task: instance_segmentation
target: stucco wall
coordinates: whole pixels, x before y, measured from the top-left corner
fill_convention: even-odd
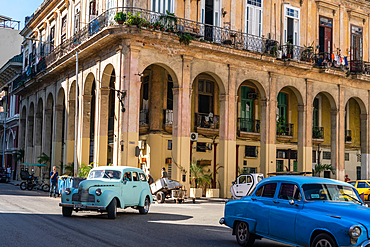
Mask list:
[[[1,67],[10,59],[14,56],[20,54],[21,48],[22,37],[19,33],[19,30],[0,28],[0,55],[1,53],[0,60],[0,67]]]

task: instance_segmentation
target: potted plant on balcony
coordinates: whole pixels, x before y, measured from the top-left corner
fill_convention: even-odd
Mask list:
[[[277,122],[277,127],[276,125],[277,130],[277,134],[280,135],[278,136],[285,135],[285,130],[284,125],[285,127],[285,121],[283,117],[279,116]]]
[[[322,133],[319,128],[314,128],[313,131],[313,138],[318,139],[322,139],[323,138]]]
[[[117,12],[114,18],[114,19],[117,23],[121,25],[125,22],[126,18],[126,14],[122,12]]]
[[[314,43],[313,41],[310,46],[308,46],[304,45],[305,49],[302,51],[301,56],[301,61],[312,62],[313,57],[314,45],[313,47]]]
[[[178,33],[180,44],[183,43],[185,45],[189,45],[192,41],[194,38],[193,36],[188,33]]]
[[[204,166],[198,165],[196,164],[198,163],[191,163],[190,166],[190,186],[191,184],[190,193],[190,197],[193,198],[198,198],[202,196],[206,188],[206,186],[210,184],[212,177],[210,173],[204,170]]]
[[[292,57],[293,51],[293,44],[288,41],[286,45],[287,51],[286,57],[289,59],[293,58]]]
[[[168,30],[174,30],[174,27],[177,26],[177,18],[174,13],[170,13],[167,9],[166,12],[166,14],[162,14],[159,18],[159,20],[163,23],[163,27]]]
[[[139,28],[141,28],[141,27],[145,21],[141,16],[141,13],[139,12],[135,14],[133,14],[129,12],[128,14],[127,12],[126,21],[124,23],[128,26],[135,25]]]

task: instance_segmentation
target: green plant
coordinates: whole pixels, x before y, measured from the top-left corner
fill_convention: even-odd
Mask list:
[[[114,20],[118,23],[124,23],[122,22],[126,21],[126,17],[127,15],[125,13],[121,12],[117,12],[114,18]]]
[[[279,116],[277,122],[277,127],[276,125],[277,130],[277,134],[279,135],[283,135],[285,132],[285,119],[283,117]]]
[[[163,26],[164,27],[168,30],[173,31],[177,25],[177,18],[174,13],[170,13],[167,9],[166,12],[166,14],[162,14],[159,18]]]
[[[180,44],[183,43],[185,45],[189,45],[192,41],[194,38],[193,36],[187,33],[178,33]]]
[[[204,168],[206,166],[202,165],[198,165],[197,163],[191,163],[190,166],[190,184],[195,188],[201,188],[205,189],[206,185],[211,183],[212,178],[212,174],[208,171],[205,171]]]
[[[93,167],[93,162],[92,162],[88,165],[81,164],[80,168],[78,170],[78,177],[81,177],[86,178],[88,175],[90,171]]]
[[[302,61],[306,61],[310,62],[313,58],[314,54],[314,42],[312,42],[310,46],[308,46],[304,45],[305,49],[302,51],[301,55],[301,59]]]
[[[318,128],[313,128],[313,138],[319,139],[323,138],[321,130]]]
[[[313,175],[316,176],[320,176],[320,173],[324,171],[329,170],[331,171],[334,176],[335,172],[335,168],[330,164],[324,164],[324,165],[320,163],[319,163],[315,165],[315,167],[312,171]]]
[[[50,157],[43,152],[38,158],[37,156],[38,160],[38,163],[41,164],[45,164],[49,162],[50,162]]]
[[[22,164],[24,161],[25,152],[24,148],[20,148],[20,149],[16,151],[15,156],[16,154],[16,160],[15,160],[16,162],[20,161]]]
[[[139,28],[145,23],[146,23],[146,20],[141,17],[141,12],[139,12],[135,14],[133,14],[129,12],[130,13],[127,13],[126,19],[124,23],[128,26],[135,25]]]
[[[70,162],[72,163],[67,163],[69,164],[65,166],[65,171],[66,175],[73,176],[74,174],[74,162]]]

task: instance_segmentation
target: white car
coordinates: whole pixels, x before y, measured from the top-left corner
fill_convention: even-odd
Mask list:
[[[263,174],[257,173],[254,173],[250,174],[245,174],[241,175],[234,181],[232,186],[231,187],[231,192],[232,196],[234,199],[238,199],[251,193],[252,193],[258,183],[264,178]]]

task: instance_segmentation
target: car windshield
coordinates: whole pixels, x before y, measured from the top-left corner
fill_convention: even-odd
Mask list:
[[[340,185],[330,184],[304,184],[302,187],[304,194],[306,200],[310,201],[319,200],[330,201],[334,201],[349,202],[362,204],[360,200],[352,187]]]
[[[103,178],[110,179],[120,179],[121,175],[121,173],[120,171],[108,170],[92,170],[89,175],[88,178],[89,179],[99,179]]]

